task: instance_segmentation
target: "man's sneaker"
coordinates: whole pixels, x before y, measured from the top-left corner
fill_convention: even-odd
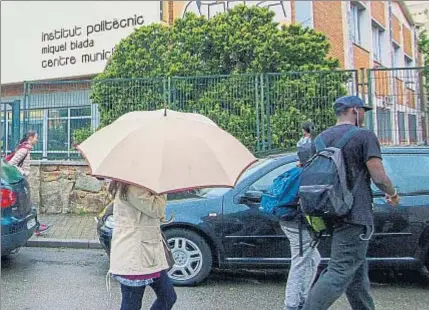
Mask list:
[[[50,225],[42,224],[40,224],[38,228],[37,228],[35,232],[36,236],[40,236],[40,234],[44,233],[50,229],[51,227]]]

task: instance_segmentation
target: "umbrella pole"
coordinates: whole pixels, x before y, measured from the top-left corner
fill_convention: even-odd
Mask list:
[[[164,106],[164,117],[168,116],[167,115],[167,110],[168,106],[166,103]]]

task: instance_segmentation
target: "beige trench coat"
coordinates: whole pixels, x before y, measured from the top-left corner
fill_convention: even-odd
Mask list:
[[[166,195],[154,195],[144,189],[129,185],[127,202],[120,199],[120,193],[117,194],[115,199],[113,213],[115,224],[111,243],[110,266],[110,273],[118,275],[143,275],[158,272],[169,268],[165,255],[160,228],[160,220],[165,217]]]

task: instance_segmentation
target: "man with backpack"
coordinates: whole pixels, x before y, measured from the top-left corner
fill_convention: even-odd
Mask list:
[[[379,142],[374,133],[368,130],[358,128],[363,125],[365,112],[371,110],[358,96],[345,96],[336,100],[333,107],[337,117],[337,124],[321,133],[314,141],[314,155],[303,171],[300,182],[300,199],[302,211],[312,226],[312,219],[323,220],[332,236],[331,255],[328,266],[311,289],[303,309],[308,310],[326,310],[345,292],[348,299],[353,309],[375,309],[374,303],[370,293],[370,284],[368,274],[368,266],[366,258],[368,244],[373,232],[373,223],[371,179],[378,188],[386,193],[386,199],[393,207],[399,203],[399,197],[383,167]]]

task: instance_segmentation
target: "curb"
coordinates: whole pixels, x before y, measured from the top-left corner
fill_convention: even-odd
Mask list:
[[[58,248],[62,248],[83,249],[102,249],[102,247],[98,240],[73,239],[65,239],[45,238],[41,238],[33,237],[26,242],[26,247],[35,247]]]

